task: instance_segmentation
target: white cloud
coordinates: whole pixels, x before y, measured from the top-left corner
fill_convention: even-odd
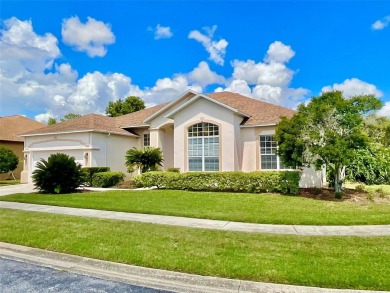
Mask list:
[[[201,61],[196,68],[194,68],[191,72],[187,74],[189,80],[202,87],[204,87],[211,84],[221,84],[225,83],[225,79],[223,76],[219,75],[215,72],[211,71],[209,66],[205,61]]]
[[[173,35],[172,31],[171,33],[171,29],[169,26],[165,27],[160,25],[161,24],[157,24],[156,28],[154,30],[152,29],[154,32],[154,39],[158,40],[159,39],[167,39],[172,37]]]
[[[85,52],[91,57],[95,57],[97,56],[102,57],[106,55],[107,51],[106,46],[115,43],[115,37],[111,30],[110,25],[94,19],[95,18],[88,17],[85,24],[82,23],[77,16],[75,16],[64,20],[62,24],[62,39],[65,44],[72,46],[75,50]]]
[[[374,22],[371,27],[375,30],[381,30],[388,26],[390,22],[390,15],[386,16],[381,19]]]
[[[368,83],[356,78],[352,78],[350,79],[346,79],[343,83],[339,84],[336,83],[331,86],[326,86],[322,88],[322,92],[325,92],[335,90],[342,91],[344,96],[346,97],[350,97],[360,95],[365,95],[372,94],[378,97],[382,97],[383,93],[379,90],[377,89],[375,85],[371,84]]]
[[[285,63],[289,61],[295,54],[295,53],[291,48],[291,47],[286,45],[279,41],[276,41],[270,45],[266,55],[265,60],[266,62],[270,62]]]
[[[382,108],[383,109],[381,109],[376,113],[380,116],[386,116],[390,118],[390,101],[386,102]]]
[[[275,41],[274,43],[270,44],[263,62],[256,62],[252,60],[243,61],[239,60],[235,60],[230,64],[234,67],[233,77],[225,90],[236,92],[264,101],[289,107],[296,107],[296,105],[304,100],[309,93],[309,90],[302,88],[289,88],[294,75],[294,71],[288,68],[286,64],[295,54],[291,47],[284,44],[279,41]],[[223,88],[217,88],[218,92]]]
[[[206,50],[209,54],[209,59],[219,65],[224,65],[224,59],[226,52],[226,47],[228,46],[228,42],[224,39],[220,39],[219,41],[212,40],[217,27],[215,24],[213,27],[204,27],[203,29],[207,34],[202,34],[199,30],[194,30],[189,33],[188,38],[193,39],[201,43]]]

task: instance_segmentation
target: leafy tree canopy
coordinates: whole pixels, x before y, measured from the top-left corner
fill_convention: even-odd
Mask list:
[[[145,109],[145,105],[143,101],[143,100],[138,97],[134,96],[129,96],[124,100],[120,99],[114,102],[109,102],[108,106],[106,108],[106,114],[111,117],[116,117],[124,115],[144,109]]]
[[[6,173],[11,172],[16,169],[19,162],[19,159],[17,155],[9,148],[5,146],[0,146],[0,173]]]
[[[335,179],[334,185],[336,193],[341,192],[342,183],[344,179],[346,166],[353,160],[357,149],[365,148],[368,143],[368,139],[367,135],[363,130],[364,115],[374,110],[379,110],[382,106],[382,102],[373,95],[367,95],[357,96],[350,98],[344,98],[341,91],[325,92],[320,97],[313,97],[309,104],[301,104],[298,108],[297,113],[291,118],[282,118],[276,129],[275,137],[279,144],[279,154],[283,162],[289,166],[303,166],[313,164],[318,168],[325,165],[333,172]]]
[[[364,118],[364,129],[366,133],[372,142],[380,145],[384,147],[390,147],[390,120],[388,117],[384,117],[378,116],[374,114],[371,114]]]

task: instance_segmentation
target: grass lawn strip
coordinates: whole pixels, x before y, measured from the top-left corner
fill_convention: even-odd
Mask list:
[[[0,241],[99,259],[161,269],[197,274],[267,282],[323,287],[380,290],[390,290],[390,244],[390,237],[334,237],[288,236],[205,230],[151,224],[97,219],[0,209]]]
[[[20,180],[0,180],[0,187],[3,186],[15,185],[20,184]]]
[[[126,212],[178,216],[253,223],[303,225],[354,225],[377,224],[390,224],[390,203],[364,203],[325,201],[301,197],[266,194],[228,193],[176,191],[172,190],[152,190],[150,191],[114,191],[57,195],[33,194],[19,194],[0,197],[0,200],[49,205],[96,209]]]

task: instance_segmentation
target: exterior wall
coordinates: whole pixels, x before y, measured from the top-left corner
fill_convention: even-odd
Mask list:
[[[187,129],[194,124],[202,122],[207,122],[219,125],[220,151],[220,171],[233,171],[239,169],[238,148],[239,143],[236,138],[235,130],[236,130],[235,124],[243,119],[238,119],[233,112],[223,107],[204,99],[199,99],[188,107],[175,114],[174,121],[174,167],[180,168],[182,172],[188,171],[187,146],[188,142]]]
[[[128,175],[126,166],[125,165],[125,157],[126,151],[134,147],[139,147],[139,145],[141,138],[132,137],[115,135],[111,135],[100,133],[92,133],[92,144],[94,148],[91,152],[92,152],[90,165],[88,165],[92,167],[101,166],[108,166],[113,171],[119,171],[124,173]]]
[[[0,142],[0,146],[5,146],[11,149],[18,156],[19,160],[18,166],[17,167],[13,172],[15,178],[20,179],[21,173],[23,170],[23,163],[24,159],[23,148],[23,142],[2,141],[0,141]],[[9,179],[7,178],[12,178],[13,180],[12,176],[10,177],[8,173],[6,174],[0,174],[0,180]]]
[[[84,167],[106,166],[110,167],[112,171],[123,171],[126,175],[125,154],[127,150],[139,143],[139,138],[124,136],[101,134],[103,133],[76,133],[52,135],[45,135],[25,137],[25,144],[24,151],[26,158],[24,169],[21,178],[21,182],[32,182],[31,175],[35,168],[36,163],[43,159],[47,159],[51,154],[62,153],[75,157],[76,162],[80,163]]]

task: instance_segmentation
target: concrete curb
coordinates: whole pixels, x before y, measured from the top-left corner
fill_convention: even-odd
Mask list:
[[[97,218],[139,222],[195,228],[254,233],[263,233],[293,235],[320,236],[390,236],[390,225],[370,225],[348,226],[321,226],[299,225],[285,225],[259,224],[235,222],[192,218],[169,216],[145,214],[118,212],[79,208],[75,208],[11,202],[0,201],[0,208],[4,208],[47,213],[77,216]]]
[[[286,285],[269,283],[245,281],[214,277],[210,277],[141,267],[93,259],[22,246],[0,242],[0,257],[21,261],[52,268],[115,281],[175,292],[187,292],[191,293],[208,292],[279,292],[320,293],[329,292],[334,293],[383,292],[385,291],[373,291],[323,288]]]

